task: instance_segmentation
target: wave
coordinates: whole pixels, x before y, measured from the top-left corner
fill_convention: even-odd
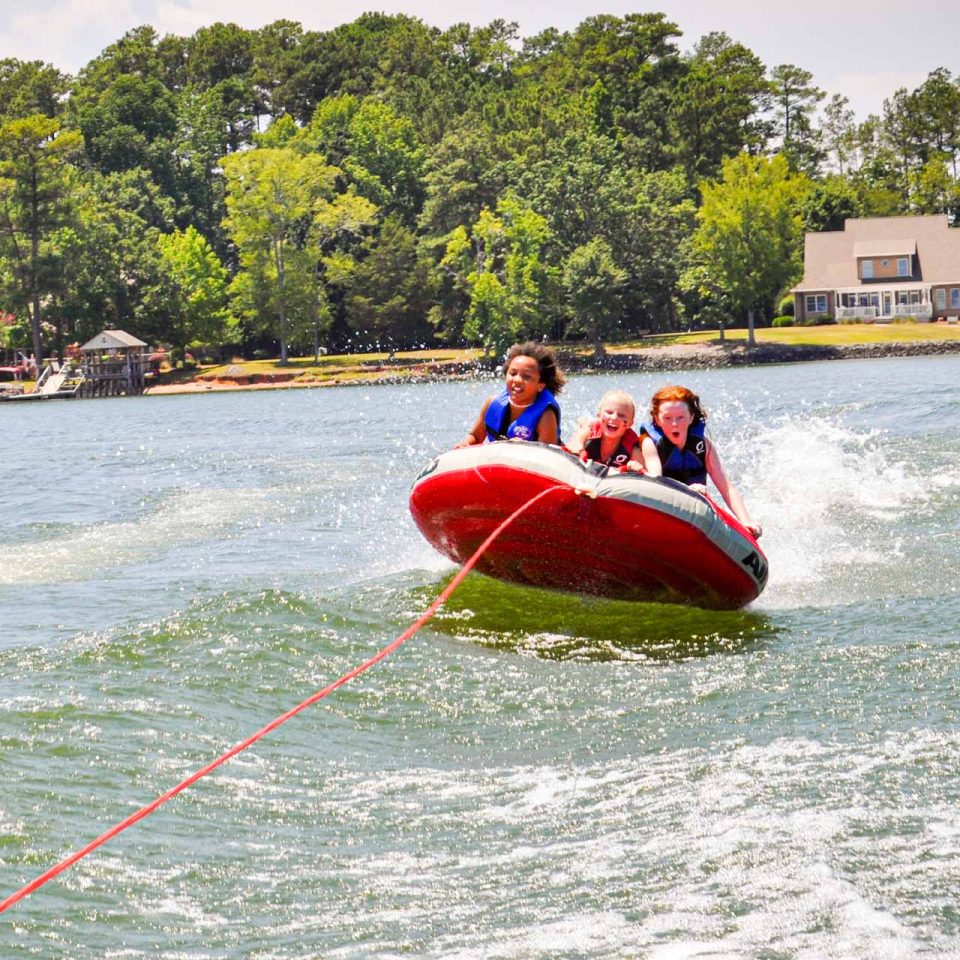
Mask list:
[[[80,526],[68,525],[48,536],[17,544],[0,546],[0,585],[51,583],[94,579],[110,569],[138,563],[169,548],[211,539],[230,539],[243,530],[262,522],[264,517],[276,512],[264,490],[242,490],[199,489],[178,492],[154,503],[151,510],[136,520],[102,522]]]

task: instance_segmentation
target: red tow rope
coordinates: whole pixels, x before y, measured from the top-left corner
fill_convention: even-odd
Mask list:
[[[113,837],[147,816],[169,800],[259,740],[297,714],[325,697],[352,679],[358,676],[389,655],[423,627],[455,590],[493,542],[528,508],[555,490],[566,489],[562,484],[546,489],[527,501],[496,528],[472,555],[422,616],[393,641],[369,659],[283,714],[145,806],[115,825],[86,845],[52,867],[34,880],[0,902],[0,914],[30,894]]]

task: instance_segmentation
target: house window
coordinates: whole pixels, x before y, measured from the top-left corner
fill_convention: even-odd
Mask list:
[[[897,275],[900,277],[905,277],[910,275],[909,266],[909,258],[905,257],[897,258]]]
[[[864,294],[859,294],[859,307],[865,307],[869,305],[869,300],[868,295]]]
[[[946,309],[946,292],[943,288],[935,290],[936,308],[938,311],[942,311]]]
[[[951,309],[955,309],[960,308],[960,288],[950,288],[950,303]]]
[[[886,269],[889,265],[889,259],[885,258],[881,260],[881,266]]]
[[[873,260],[863,260],[861,264],[861,275],[862,279],[872,279],[874,275],[873,264]]]
[[[806,295],[805,300],[805,311],[808,315],[817,314],[825,314],[827,311],[827,299],[826,295]]]
[[[910,296],[910,304],[920,304],[920,293],[917,291],[911,291]]]
[[[908,296],[907,292],[903,291],[897,291],[896,296],[896,303],[899,305],[906,305],[908,302]]]

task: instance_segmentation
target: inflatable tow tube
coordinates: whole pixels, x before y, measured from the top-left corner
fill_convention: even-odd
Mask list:
[[[446,452],[427,466],[415,480],[410,495],[410,509],[417,526],[434,547],[454,562],[463,563],[502,521],[537,494],[550,487],[570,488],[545,497],[520,516],[488,549],[475,569],[494,578],[533,586],[622,600],[684,603],[727,610],[744,606],[758,597],[766,585],[769,563],[754,537],[731,514],[707,498],[674,481],[631,473],[610,472],[602,465],[583,461],[561,448],[538,443],[505,441],[481,444]]]

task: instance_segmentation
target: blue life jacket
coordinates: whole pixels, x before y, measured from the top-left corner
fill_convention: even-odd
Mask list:
[[[553,394],[546,388],[540,392],[532,405],[522,410],[519,416],[513,422],[508,422],[510,415],[510,404],[509,393],[505,387],[489,404],[484,420],[488,440],[509,439],[536,440],[537,427],[542,416],[548,409],[552,409],[556,415],[558,440],[560,427],[560,407]]]
[[[706,484],[707,476],[706,464],[707,446],[705,424],[702,420],[689,427],[686,441],[682,449],[673,444],[652,422],[643,423],[642,431],[651,437],[656,446],[663,470],[663,476],[689,485],[693,483]]]

